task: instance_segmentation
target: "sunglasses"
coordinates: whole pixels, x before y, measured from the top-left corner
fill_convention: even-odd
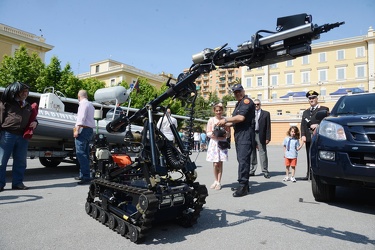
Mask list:
[[[255,106],[260,106],[260,104],[259,103],[255,103]]]

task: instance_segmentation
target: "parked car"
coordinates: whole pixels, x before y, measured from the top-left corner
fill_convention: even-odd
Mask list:
[[[321,121],[320,125],[315,132],[312,139],[310,159],[312,171],[312,191],[316,201],[330,201],[334,200],[336,186],[350,186],[375,188],[375,93],[366,93],[362,94],[357,94],[347,95],[340,97],[329,115],[326,111],[320,111],[317,115]]]

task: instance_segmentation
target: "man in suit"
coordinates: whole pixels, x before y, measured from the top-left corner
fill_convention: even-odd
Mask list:
[[[315,90],[311,90],[306,93],[306,98],[307,96],[310,106],[310,107],[303,112],[302,117],[300,130],[301,132],[301,140],[305,143],[307,159],[307,173],[305,178],[302,178],[302,180],[308,180],[311,178],[310,163],[310,154],[311,138],[320,121],[316,119],[316,113],[321,110],[329,111],[329,107],[321,106],[318,102],[318,94]]]
[[[256,147],[258,150],[252,150],[251,161],[250,176],[254,176],[257,168],[257,151],[259,151],[259,156],[261,168],[265,178],[271,178],[268,170],[268,166],[267,145],[271,139],[271,129],[270,114],[268,111],[261,109],[261,102],[258,98],[254,100],[255,108],[255,137]]]

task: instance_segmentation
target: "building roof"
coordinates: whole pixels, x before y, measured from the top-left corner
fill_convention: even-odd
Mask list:
[[[347,92],[350,92],[354,94],[355,93],[364,93],[365,91],[363,89],[356,87],[352,88],[340,88],[337,90],[329,94],[332,95],[345,95],[349,93]]]
[[[300,97],[304,97],[305,99],[306,95],[306,92],[302,91],[297,91],[299,92],[289,92],[285,95],[278,98],[284,98],[295,97],[293,98],[298,97],[296,98]]]

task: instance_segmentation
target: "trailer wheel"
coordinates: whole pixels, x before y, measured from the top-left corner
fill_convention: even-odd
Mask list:
[[[57,158],[43,157],[39,157],[39,160],[42,165],[48,168],[52,168],[56,167],[62,162],[62,158]]]

